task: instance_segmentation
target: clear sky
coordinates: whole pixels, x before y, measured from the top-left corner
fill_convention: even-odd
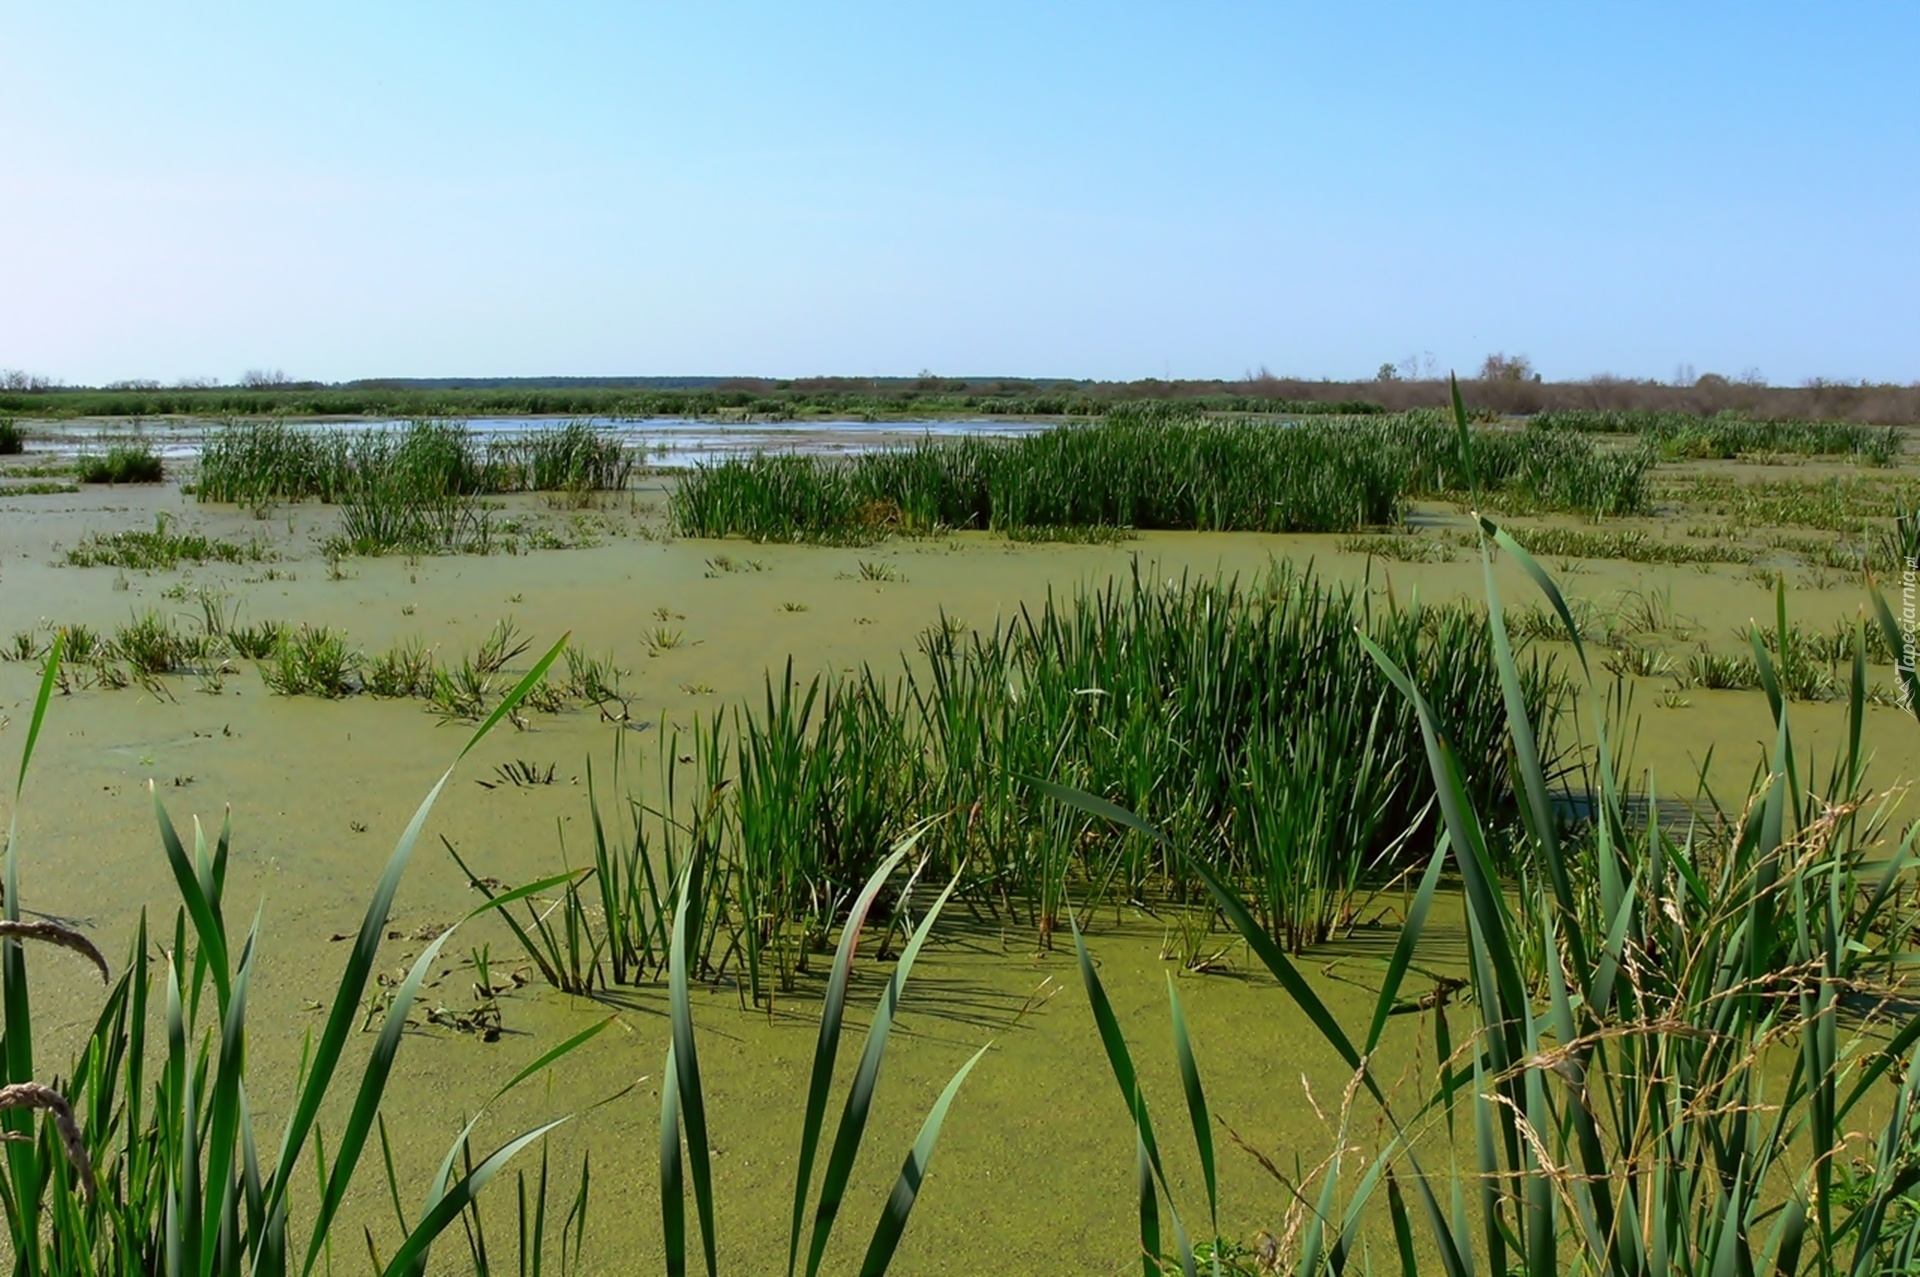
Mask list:
[[[0,364],[77,382],[212,376],[276,367],[298,377],[593,374],[1240,376],[1245,370],[1355,378],[1413,353],[1466,371],[1491,350],[1526,352],[1549,378],[1757,369],[1777,384],[1812,377],[1920,381],[1920,3],[1500,4],[914,4],[49,3],[0,1]]]

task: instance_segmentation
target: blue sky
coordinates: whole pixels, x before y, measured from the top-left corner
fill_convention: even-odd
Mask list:
[[[0,364],[74,381],[235,375],[260,366],[304,377],[586,374],[1237,376],[1247,370],[1351,378],[1413,353],[1465,371],[1491,350],[1525,351],[1549,378],[1757,369],[1777,384],[1812,378],[1920,379],[1920,4],[891,5],[29,4],[0,0]]]

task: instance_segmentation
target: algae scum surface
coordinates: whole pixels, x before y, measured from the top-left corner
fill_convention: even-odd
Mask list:
[[[0,636],[48,622],[110,630],[149,608],[187,622],[209,591],[247,620],[335,627],[368,652],[412,639],[451,658],[510,616],[541,651],[561,634],[630,671],[624,724],[579,707],[500,729],[463,763],[402,888],[380,966],[402,972],[425,940],[478,901],[436,839],[444,835],[479,872],[522,883],[587,855],[586,761],[604,778],[620,735],[630,767],[668,731],[762,694],[770,671],[897,670],[941,617],[976,628],[1133,571],[1253,576],[1282,556],[1402,599],[1480,595],[1479,559],[1452,542],[1469,524],[1450,507],[1418,511],[1423,562],[1377,559],[1336,537],[1159,533],[1111,545],[1020,545],[980,533],[837,549],[667,539],[659,517],[666,479],[575,509],[510,497],[502,513],[571,547],[508,555],[328,560],[316,548],[335,511],[306,504],[255,514],[195,504],[170,485],[0,499]],[[119,965],[143,908],[173,909],[147,788],[153,784],[177,821],[234,819],[233,912],[264,905],[249,1089],[265,1130],[278,1129],[308,1031],[318,1028],[367,897],[401,827],[467,734],[406,701],[273,696],[246,661],[220,681],[170,676],[147,687],[79,690],[54,702],[21,813],[21,896],[33,910],[79,923]],[[1134,1259],[1133,1138],[1064,936],[1043,948],[1021,902],[954,904],[913,976],[831,1270],[850,1265],[928,1102],[968,1054],[994,1044],[960,1095],[899,1257],[897,1272],[1126,1272]],[[582,1149],[592,1152],[589,1270],[622,1270],[658,1249],[657,1086],[667,1043],[664,988],[620,988],[597,1000],[565,997],[532,980],[504,995],[497,1042],[433,1021],[473,1006],[471,952],[483,946],[496,983],[528,968],[507,929],[489,918],[460,933],[425,997],[385,1109],[402,1187],[421,1184],[460,1123],[502,1082],[552,1044],[610,1014],[617,1023],[538,1084],[513,1093],[486,1121],[485,1147],[548,1116],[593,1108],[552,1136],[555,1170],[570,1181]],[[767,1271],[781,1262],[800,1119],[818,1019],[819,963],[797,991],[754,1009],[730,983],[694,995],[716,1157],[721,1258],[726,1271]],[[1667,541],[1756,547],[1742,562],[1668,564],[1546,555],[1567,593],[1611,614],[1650,608],[1646,626],[1609,637],[1683,661],[1700,646],[1737,652],[1736,627],[1772,616],[1774,572],[1785,572],[1792,618],[1822,631],[1865,600],[1858,575],[1823,567],[1751,530],[1683,534],[1715,516],[1697,510],[1623,525]],[[1231,1131],[1291,1172],[1329,1148],[1346,1070],[1263,973],[1226,941],[1225,972],[1179,978],[1212,1108]],[[1626,678],[1641,724],[1632,761],[1684,797],[1709,758],[1716,789],[1739,794],[1773,733],[1761,693],[1678,688],[1668,672]],[[1165,932],[1177,909],[1107,902],[1083,921],[1163,1125],[1178,1122],[1178,1084],[1167,1048]],[[1367,899],[1351,936],[1313,950],[1303,964],[1341,1018],[1367,1016],[1403,898],[1391,887]],[[153,571],[66,566],[66,553],[91,535],[152,528],[157,517],[259,553]],[[56,1059],[90,1027],[100,996],[82,969],[34,955],[44,1058]],[[1218,1128],[1226,1234],[1282,1227],[1288,1193]],[[1899,709],[1884,704],[1865,719],[1881,788],[1917,773],[1920,737]],[[1432,1071],[1424,1016],[1399,1017],[1374,1067],[1387,1078]],[[16,755],[32,705],[34,662],[0,663],[0,740]],[[1796,737],[1826,759],[1844,726],[1838,705],[1795,705]],[[339,1236],[392,1224],[378,1176],[362,1173]],[[1450,914],[1434,928],[1420,965],[1441,974],[1458,964],[1462,929]],[[889,963],[862,960],[852,1004],[862,1028]],[[1200,1201],[1189,1141],[1165,1139],[1183,1201]],[[1539,598],[1506,564],[1498,575],[1510,608]],[[466,1262],[457,1238],[444,1239],[436,1266],[457,1272]]]

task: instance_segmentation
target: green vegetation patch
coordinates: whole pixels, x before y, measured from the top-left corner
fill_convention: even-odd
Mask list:
[[[578,961],[561,987],[586,988],[647,978],[666,961],[650,906],[617,885],[644,880],[646,854],[676,857],[690,836],[706,840],[715,862],[705,916],[729,921],[702,938],[695,957],[714,980],[734,973],[761,999],[792,987],[847,897],[927,811],[968,813],[921,830],[918,845],[980,899],[1020,896],[1043,939],[1063,925],[1070,882],[1098,900],[1188,898],[1200,887],[1196,864],[1240,886],[1273,943],[1295,951],[1329,938],[1350,919],[1358,891],[1401,865],[1410,848],[1429,847],[1436,819],[1411,707],[1395,694],[1355,631],[1419,671],[1432,703],[1447,706],[1451,745],[1486,810],[1514,810],[1505,708],[1485,614],[1476,607],[1381,607],[1358,592],[1281,564],[1252,586],[1217,580],[1153,581],[1150,573],[1029,612],[987,634],[946,621],[921,636],[922,662],[893,680],[867,670],[799,683],[787,672],[770,678],[764,696],[715,715],[689,734],[662,725],[656,749],[663,793],[713,795],[691,814],[628,801],[630,777],[617,767],[607,792],[595,791],[596,875],[614,891],[600,918],[579,917]],[[1048,777],[1144,812],[1177,832],[1172,849],[1059,813],[1017,778]],[[1552,723],[1565,684],[1553,657],[1526,655],[1520,663],[1524,702]]]
[[[273,558],[271,551],[257,539],[242,543],[211,538],[197,531],[175,532],[167,515],[157,515],[152,531],[137,530],[91,535],[66,553],[66,564],[79,567],[107,566],[143,570],[171,570],[183,562],[202,563],[210,561],[232,563],[259,562]]]
[[[83,453],[76,462],[75,473],[80,483],[90,484],[158,483],[164,478],[162,462],[143,441],[113,442],[104,453]]]
[[[1903,440],[1898,428],[1851,422],[1829,421],[1757,421],[1734,416],[1704,417],[1687,413],[1651,411],[1554,410],[1538,413],[1528,421],[1534,430],[1633,435],[1650,441],[1668,458],[1729,459],[1749,455],[1782,454],[1809,456],[1849,456],[1880,467],[1896,463]]]
[[[1115,410],[1097,424],[1061,427],[1018,439],[931,440],[847,459],[762,453],[695,468],[670,497],[670,521],[680,535],[858,544],[895,532],[930,533],[953,529],[991,529],[1032,539],[1038,529],[1142,529],[1287,532],[1350,532],[1395,521],[1408,497],[1465,495],[1471,487],[1454,427],[1437,414],[1296,423],[1211,419],[1186,409]],[[1587,438],[1572,433],[1489,431],[1476,442],[1477,479],[1511,508],[1618,516],[1643,510],[1650,452],[1599,449]]]
[[[613,435],[586,422],[571,422],[531,432],[519,438],[483,442],[459,421],[417,420],[398,430],[351,431],[306,427],[280,421],[230,423],[209,432],[203,443],[195,492],[200,501],[250,505],[305,499],[347,503],[382,492],[420,501],[525,491],[595,491],[624,489],[637,464],[632,453]]]

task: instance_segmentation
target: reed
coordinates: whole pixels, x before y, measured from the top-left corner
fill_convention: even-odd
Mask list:
[[[75,475],[78,482],[88,484],[156,483],[162,481],[164,472],[162,462],[144,441],[136,440],[111,441],[104,453],[84,451],[76,461]]]
[[[199,531],[177,532],[166,514],[158,514],[152,532],[137,529],[113,533],[91,533],[65,554],[66,564],[79,567],[110,566],[135,570],[172,570],[184,562],[196,563],[215,562],[240,563],[265,561],[274,557],[270,549],[257,538],[244,543],[208,537]]]
[[[1444,820],[1367,1023],[1341,1023],[1229,884],[1196,859],[1192,870],[1258,958],[1352,1071],[1331,1153],[1295,1192],[1292,1225],[1261,1271],[1341,1272],[1369,1227],[1394,1240],[1401,1272],[1417,1273],[1416,1227],[1449,1274],[1573,1271],[1640,1275],[1679,1261],[1717,1272],[1892,1271],[1920,1252],[1920,1223],[1908,1196],[1920,1172],[1920,1023],[1889,983],[1910,956],[1914,919],[1900,900],[1911,877],[1915,832],[1894,838],[1866,783],[1859,728],[1865,702],[1865,640],[1856,640],[1849,684],[1849,732],[1822,779],[1798,753],[1765,644],[1752,642],[1777,725],[1769,766],[1727,818],[1677,834],[1646,814],[1659,810],[1651,790],[1629,797],[1603,714],[1595,714],[1585,829],[1568,829],[1524,706],[1524,685],[1497,619],[1494,640],[1521,791],[1522,899],[1509,897],[1446,716],[1423,694],[1422,680],[1373,643],[1368,650],[1413,710]],[[1083,976],[1104,1046],[1135,1126],[1144,1272],[1197,1269],[1124,1037],[1076,930]],[[1469,922],[1466,1011],[1402,994],[1436,894],[1451,867]],[[1408,1098],[1369,1065],[1391,1015],[1409,1003],[1431,1017],[1439,1076]],[[1213,1144],[1197,1067],[1176,995],[1172,1007],[1176,1053],[1205,1179],[1209,1220],[1217,1219]],[[1049,797],[1174,850],[1173,836],[1098,797],[1035,780]],[[1488,555],[1494,545],[1519,559],[1564,617],[1568,608],[1548,576],[1509,533],[1483,520],[1489,616],[1503,615]],[[1435,1142],[1449,1155],[1462,1125],[1471,1131],[1472,1166],[1436,1173],[1421,1160]],[[1368,1126],[1381,1132],[1372,1157],[1354,1145]],[[1161,1202],[1175,1225],[1171,1254],[1162,1244]],[[1569,621],[1566,635],[1587,668],[1579,634]],[[1883,628],[1895,621],[1875,594]]]
[[[1049,944],[1070,893],[1190,902],[1203,891],[1184,859],[1191,855],[1248,892],[1270,937],[1296,953],[1351,927],[1362,892],[1405,866],[1406,848],[1432,831],[1434,792],[1413,751],[1417,724],[1365,653],[1360,633],[1421,671],[1459,725],[1455,746],[1473,763],[1474,796],[1490,810],[1512,812],[1516,801],[1494,650],[1484,615],[1473,608],[1379,605],[1364,588],[1338,586],[1281,563],[1251,586],[1223,580],[1155,581],[1147,570],[1066,603],[1052,601],[984,634],[943,622],[921,636],[921,657],[892,679],[871,671],[798,680],[789,664],[755,701],[717,712],[689,735],[664,730],[655,746],[660,772],[650,804],[631,768],[588,769],[600,910],[581,910],[582,951],[607,954],[614,984],[657,977],[665,948],[655,856],[679,866],[694,845],[708,856],[706,922],[691,951],[703,978],[734,976],[761,1002],[799,988],[860,884],[919,813],[968,812],[921,835],[924,847],[977,906],[1012,915]],[[1046,775],[1147,812],[1173,832],[1180,854],[1064,816],[1012,780],[1020,774]],[[1521,662],[1528,709],[1551,721],[1566,687],[1554,658],[1529,656]]]
[[[1345,533],[1395,520],[1406,498],[1464,493],[1467,480],[1445,425],[1432,414],[1338,422],[1219,421],[1165,406],[1113,411],[1097,424],[1064,426],[1014,440],[929,440],[846,459],[762,453],[693,469],[669,497],[670,519],[680,535],[861,544],[893,533],[926,534],[955,529],[990,529],[1029,539],[1134,529]],[[1644,450],[1604,451],[1577,434],[1504,431],[1485,434],[1481,477],[1517,507],[1603,516],[1636,513],[1646,505],[1644,474],[1652,459]]]
[[[1898,428],[1839,421],[1749,420],[1734,416],[1701,417],[1690,413],[1643,411],[1556,410],[1535,414],[1527,423],[1532,430],[1634,435],[1652,442],[1665,456],[1704,459],[1732,459],[1746,455],[1848,456],[1878,467],[1895,464],[1903,446]]]
[[[258,924],[242,935],[228,927],[226,890],[231,828],[210,840],[197,822],[184,840],[155,795],[159,840],[180,896],[171,925],[151,931],[144,913],[117,978],[84,938],[61,925],[21,921],[19,808],[56,680],[62,650],[55,640],[23,746],[5,852],[0,988],[4,993],[4,1085],[0,1087],[0,1126],[8,1135],[0,1191],[14,1272],[22,1277],[64,1277],[76,1273],[239,1273],[271,1277],[315,1270],[362,1164],[416,1000],[452,929],[428,945],[393,992],[379,1034],[355,1073],[341,1064],[413,844],[453,769],[431,789],[392,853],[350,948],[336,995],[303,1060],[277,1145],[256,1120],[247,1096],[267,1089],[248,1075],[249,991],[259,963]],[[59,943],[96,961],[109,981],[103,1005],[58,1088],[42,1084],[25,938]],[[478,1115],[457,1138],[425,1192],[420,1216],[402,1221],[379,1268],[393,1277],[424,1270],[434,1243],[512,1157],[559,1123],[545,1122],[456,1174],[456,1156],[477,1129]],[[499,1093],[541,1072],[607,1026],[605,1020],[544,1053]],[[339,1124],[329,1148],[320,1139],[322,1113]],[[467,740],[462,757],[498,723],[498,714]],[[477,909],[464,922],[515,902],[504,896]],[[401,1193],[387,1158],[387,1188],[397,1203]],[[559,656],[557,646],[527,679],[528,684]],[[34,1108],[50,1114],[36,1131]]]
[[[482,444],[463,423],[421,418],[398,430],[347,431],[299,426],[279,421],[233,421],[209,432],[203,440],[195,491],[201,501],[248,505],[314,499],[330,503],[382,499],[422,502],[518,491],[593,491],[625,489],[635,471],[635,457],[616,436],[587,422],[575,421],[533,431],[519,438]]]

